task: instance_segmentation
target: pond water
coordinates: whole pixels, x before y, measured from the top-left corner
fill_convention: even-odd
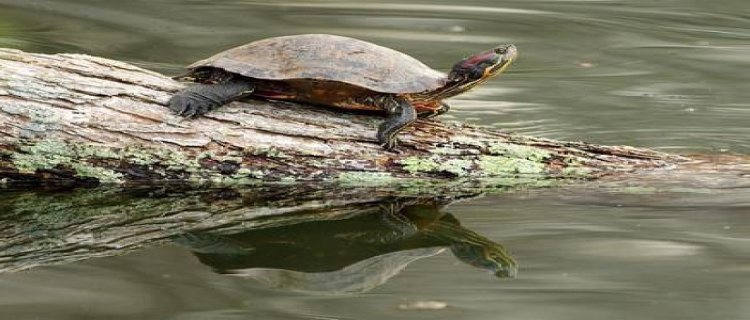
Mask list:
[[[198,246],[179,240],[114,256],[0,274],[0,319],[380,319],[384,318],[497,319],[750,319],[750,173],[709,176],[686,183],[652,185],[644,180],[492,195],[452,203],[444,209],[472,240],[501,246],[515,278],[497,277],[472,254],[456,249],[456,236],[374,252],[366,245],[342,247],[306,246],[294,268],[311,272],[278,275],[266,264],[262,275],[240,276],[248,267],[210,265],[199,251],[227,250],[226,241],[242,247],[244,239],[273,238],[232,233]],[[76,52],[123,60],[167,74],[180,74],[184,65],[221,50],[259,38],[296,33],[331,33],[356,37],[403,51],[442,71],[464,56],[507,42],[519,47],[520,58],[503,76],[453,100],[454,109],[443,117],[549,138],[642,146],[671,152],[711,154],[750,154],[750,7],[746,0],[522,1],[412,1],[407,2],[345,1],[148,0],[130,1],[63,0],[0,0],[0,46],[45,53]],[[340,225],[317,225],[289,232],[301,238],[277,240],[284,244],[324,243],[329,240],[312,235],[348,228]],[[332,271],[359,261],[376,265],[384,261],[395,264],[385,271],[357,272],[313,279],[303,275]],[[14,212],[27,194],[3,193],[0,216]],[[352,234],[377,233],[377,222],[349,220]],[[353,279],[353,273],[361,277],[343,287],[331,282],[339,278]],[[0,226],[0,239],[13,225],[7,219]],[[126,207],[132,199],[112,197],[111,201]],[[265,263],[284,265],[278,256],[269,256]],[[334,267],[314,265],[328,260],[341,262]],[[411,232],[394,227],[396,239]],[[382,253],[385,260],[367,260]]]

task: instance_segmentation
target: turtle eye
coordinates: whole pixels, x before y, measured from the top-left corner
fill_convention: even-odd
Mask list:
[[[495,53],[502,55],[506,54],[507,52],[511,50],[515,50],[515,47],[512,45],[505,45],[493,49]]]

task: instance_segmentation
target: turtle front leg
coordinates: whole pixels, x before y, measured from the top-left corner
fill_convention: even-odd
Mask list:
[[[395,148],[397,144],[397,140],[396,135],[406,127],[414,122],[417,117],[417,113],[414,107],[406,99],[399,97],[394,97],[384,102],[387,104],[384,109],[385,109],[388,115],[387,119],[379,126],[377,138],[383,148],[387,150],[391,150]]]
[[[427,111],[419,112],[418,114],[418,118],[423,119],[427,119],[439,116],[449,111],[450,109],[450,104],[449,104],[445,102],[439,102],[439,107],[435,109]]]
[[[216,84],[198,84],[190,86],[178,92],[169,100],[168,105],[169,109],[181,116],[188,117],[193,117],[204,114],[230,102],[250,95],[255,90],[255,85],[250,81],[243,79],[231,79],[225,82]]]

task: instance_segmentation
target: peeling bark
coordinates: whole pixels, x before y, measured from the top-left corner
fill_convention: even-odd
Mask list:
[[[375,132],[381,117],[292,103],[251,100],[231,104],[200,118],[188,120],[172,115],[164,105],[169,97],[184,85],[162,75],[121,62],[78,54],[47,55],[0,48],[0,180],[8,182],[29,182],[68,181],[100,183],[150,182],[168,180],[232,183],[254,181],[303,180],[307,181],[336,180],[364,182],[423,179],[485,178],[514,176],[555,177],[588,177],[643,168],[669,167],[687,159],[679,156],[624,146],[601,146],[578,142],[566,142],[511,134],[463,124],[447,123],[436,120],[420,120],[401,135],[400,153],[383,151],[376,143]]]

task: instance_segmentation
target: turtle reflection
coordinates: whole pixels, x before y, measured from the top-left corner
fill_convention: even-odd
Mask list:
[[[437,254],[448,248],[456,258],[472,266],[491,271],[496,277],[514,277],[518,266],[501,245],[463,227],[453,215],[440,211],[446,202],[433,199],[402,199],[387,202],[361,204],[354,213],[335,220],[317,220],[282,226],[250,230],[228,235],[218,235],[207,233],[192,233],[183,235],[175,241],[188,247],[200,261],[219,273],[251,277],[275,287],[298,291],[308,291],[334,293],[361,292],[374,288],[400,272],[412,261]],[[308,213],[324,216],[326,212],[319,211]],[[328,208],[334,211],[341,208]]]

